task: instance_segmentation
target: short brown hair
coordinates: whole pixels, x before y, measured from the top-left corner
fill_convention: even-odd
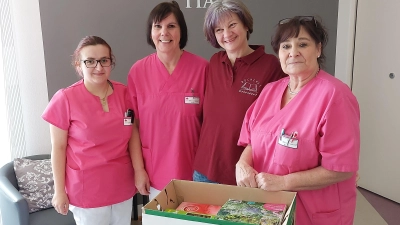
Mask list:
[[[153,42],[151,34],[153,22],[160,22],[171,14],[173,14],[177,20],[178,23],[180,28],[181,35],[179,44],[180,48],[181,49],[182,49],[186,46],[188,39],[188,32],[187,27],[184,16],[181,10],[180,9],[179,4],[175,1],[171,1],[173,2],[164,2],[160,3],[156,6],[153,9],[150,13],[147,22],[147,43],[153,47],[154,49],[156,48],[154,42]]]
[[[80,53],[83,48],[89,46],[99,45],[103,45],[109,49],[109,59],[110,57],[112,63],[112,67],[116,66],[115,65],[115,57],[112,52],[112,50],[109,44],[103,39],[97,36],[85,36],[79,43],[72,56],[72,60],[71,63],[72,65],[75,69],[78,75],[82,76],[81,71],[77,69],[77,65],[79,65],[81,60],[81,56]]]
[[[328,41],[328,34],[326,30],[320,22],[314,17],[310,20],[309,19],[305,20],[306,17],[302,16],[297,16],[290,19],[285,19],[286,23],[281,24],[282,19],[278,24],[275,33],[271,39],[271,45],[275,53],[279,55],[280,44],[290,38],[294,37],[298,37],[301,27],[309,34],[316,44],[321,43],[321,56],[317,59],[319,65],[322,66],[326,58],[323,51]]]
[[[216,39],[215,34],[215,28],[221,21],[225,16],[231,13],[235,13],[239,18],[244,25],[244,26],[248,28],[247,39],[249,39],[250,35],[253,31],[253,18],[250,13],[247,7],[239,0],[217,0],[210,5],[207,10],[205,16],[204,22],[203,29],[206,39],[213,47],[217,48],[221,48]]]

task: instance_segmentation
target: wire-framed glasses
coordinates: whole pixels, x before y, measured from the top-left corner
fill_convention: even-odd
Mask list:
[[[87,68],[95,68],[98,64],[99,62],[102,67],[107,67],[111,66],[112,62],[113,61],[109,58],[103,58],[99,60],[92,59],[82,60],[80,61],[83,61]]]
[[[279,25],[281,25],[285,24],[289,22],[293,19],[297,19],[300,22],[304,21],[307,22],[314,21],[316,27],[317,27],[317,23],[314,17],[315,16],[298,16],[296,17],[290,18],[286,18],[279,21]]]

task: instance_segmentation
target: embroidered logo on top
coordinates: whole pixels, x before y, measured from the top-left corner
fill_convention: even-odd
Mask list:
[[[244,79],[242,82],[243,85],[241,87],[239,91],[241,93],[243,93],[255,96],[259,93],[259,87],[261,86],[259,82],[256,80],[252,78],[247,78],[249,79]]]

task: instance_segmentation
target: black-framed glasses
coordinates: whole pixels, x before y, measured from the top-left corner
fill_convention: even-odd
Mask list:
[[[111,66],[112,62],[113,61],[109,58],[103,58],[99,60],[92,59],[82,60],[80,61],[83,61],[87,68],[95,68],[98,64],[99,62],[102,67],[107,67]]]
[[[279,25],[281,25],[285,24],[289,22],[293,19],[297,19],[300,22],[304,21],[307,22],[314,21],[316,28],[317,26],[317,22],[314,17],[315,16],[295,16],[297,17],[290,18],[286,18],[279,21]]]

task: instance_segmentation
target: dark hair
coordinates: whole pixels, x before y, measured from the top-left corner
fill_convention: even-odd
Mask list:
[[[213,47],[217,48],[221,48],[216,39],[215,34],[215,27],[220,23],[223,18],[231,13],[235,13],[239,18],[244,25],[244,26],[248,28],[247,36],[247,40],[249,39],[250,35],[253,31],[253,18],[250,13],[247,7],[239,0],[217,0],[210,5],[207,10],[205,16],[204,22],[203,29],[206,39]]]
[[[180,28],[181,35],[179,44],[180,48],[181,49],[182,49],[186,46],[188,39],[188,32],[187,27],[184,16],[181,10],[180,9],[179,4],[175,1],[171,1],[173,2],[163,2],[154,7],[152,11],[150,13],[147,22],[147,43],[153,47],[154,48],[156,48],[154,42],[153,42],[151,33],[152,29],[153,23],[157,23],[161,21],[167,17],[171,14],[173,14],[177,20],[178,23]]]
[[[321,43],[321,55],[317,59],[319,65],[322,66],[326,58],[324,54],[324,48],[328,41],[328,34],[326,30],[323,26],[318,20],[313,17],[311,20],[302,19],[306,17],[297,16],[288,20],[284,23],[280,24],[282,20],[278,23],[275,33],[271,39],[271,45],[275,53],[278,54],[280,46],[280,44],[290,38],[294,37],[298,37],[301,28],[305,28],[303,29],[309,34],[316,44]]]
[[[78,74],[78,75],[82,76],[81,71],[76,68],[80,64],[81,58],[80,52],[84,47],[98,45],[103,45],[109,49],[109,58],[111,59],[113,68],[115,65],[115,57],[112,52],[112,50],[109,44],[103,39],[97,36],[85,36],[79,43],[72,56],[72,60],[71,63],[72,65],[75,69]]]

